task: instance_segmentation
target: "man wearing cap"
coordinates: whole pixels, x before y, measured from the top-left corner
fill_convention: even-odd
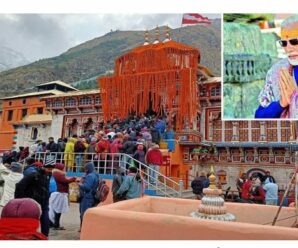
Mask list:
[[[271,174],[270,176],[270,171],[267,170],[265,175],[263,179],[264,182],[266,179],[270,180],[268,181],[272,183],[276,183],[276,182],[273,176]]]
[[[47,237],[49,233],[49,215],[48,217],[49,209],[49,186],[50,176],[51,172],[54,167],[51,163],[43,166],[37,167],[29,174],[24,176],[21,181],[16,184],[15,198],[31,198],[37,201],[41,205],[42,213],[40,218],[41,226],[41,232]]]
[[[287,18],[281,25],[281,40],[279,40],[280,45],[284,48],[287,58],[281,60],[272,66],[267,75],[265,84],[258,98],[260,105],[255,113],[255,118],[298,118],[298,95],[297,91],[298,75],[298,15]]]
[[[5,177],[4,183],[3,194],[0,200],[0,207],[4,207],[11,199],[14,199],[15,188],[17,183],[23,178],[22,170],[22,166],[20,163],[14,162],[10,164],[11,165],[9,174]]]
[[[35,172],[38,168],[43,166],[43,163],[38,161],[33,160],[35,159],[29,158],[25,161],[27,162],[27,166],[25,167],[23,172],[24,176],[26,176],[32,173],[33,172]]]

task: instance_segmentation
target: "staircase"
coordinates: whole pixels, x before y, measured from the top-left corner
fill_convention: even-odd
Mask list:
[[[74,158],[77,156],[82,156],[83,160],[82,164],[67,168],[67,171],[70,172],[76,171],[76,173],[84,171],[83,170],[82,166],[88,162],[93,162],[95,166],[95,171],[100,174],[108,175],[112,176],[112,175],[116,174],[116,171],[119,166],[123,168],[127,171],[127,169],[133,163],[138,165],[137,169],[144,178],[145,186],[145,194],[166,197],[170,197],[181,198],[183,189],[183,183],[181,179],[178,183],[169,177],[167,177],[159,172],[154,170],[147,165],[140,162],[129,155],[121,153],[108,153],[102,154],[105,158],[101,158],[95,153],[67,153],[69,158],[71,154]],[[39,153],[35,155],[35,159],[45,161],[45,164],[49,163],[53,164],[58,163],[62,163],[67,164],[67,161],[64,160],[64,153]],[[156,185],[149,182],[152,172],[158,175],[158,181]]]

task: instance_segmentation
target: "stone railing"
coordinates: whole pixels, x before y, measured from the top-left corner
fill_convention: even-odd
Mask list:
[[[224,83],[234,83],[232,82],[244,83],[264,79],[268,71],[272,64],[272,60],[269,55],[265,54],[258,55],[242,54],[237,54],[233,55],[224,55]]]

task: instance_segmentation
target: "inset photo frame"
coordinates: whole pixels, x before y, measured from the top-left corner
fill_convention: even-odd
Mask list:
[[[298,14],[224,14],[223,33],[223,96],[222,112],[224,120],[277,119],[298,120],[298,92],[297,88],[298,78]]]

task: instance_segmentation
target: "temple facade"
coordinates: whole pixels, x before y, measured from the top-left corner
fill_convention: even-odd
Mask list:
[[[52,129],[56,129],[56,135],[60,138],[70,137],[75,134],[79,136],[85,133],[90,130],[94,130],[97,131],[103,121],[100,96],[99,95],[99,90],[87,90],[83,91],[71,92],[55,96],[51,96],[43,97],[41,101],[45,102],[46,109],[51,113],[52,117]]]
[[[191,131],[181,132],[176,134],[180,151],[183,158],[183,164],[188,166],[181,167],[180,172],[184,181],[187,185],[203,170],[207,172],[210,170],[210,165],[214,164],[217,177],[223,188],[231,187],[232,190],[236,190],[236,180],[244,171],[250,175],[256,171],[264,175],[267,170],[275,177],[280,189],[285,189],[294,170],[295,163],[294,158],[294,151],[298,149],[297,142],[297,122],[283,121],[222,121],[221,116],[221,85],[220,78],[211,77],[207,78],[200,78],[199,87],[199,100],[201,108],[198,114],[198,132]]]

